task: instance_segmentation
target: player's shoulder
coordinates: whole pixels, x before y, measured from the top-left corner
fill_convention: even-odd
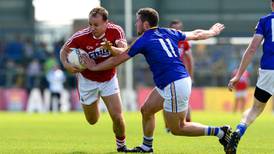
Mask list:
[[[87,28],[84,28],[80,30],[79,30],[73,34],[71,38],[77,38],[82,36],[87,35],[91,33],[91,31],[89,27],[85,27]]]
[[[91,32],[90,28],[88,27],[86,28],[84,28],[76,32],[69,38],[65,44],[67,45],[72,43],[73,41],[77,40],[81,40],[83,36],[84,38],[85,36],[90,34]]]
[[[173,29],[175,28],[169,28],[163,27],[160,29],[170,36],[178,36],[182,34],[183,34],[183,32],[179,30]]]
[[[123,32],[123,31],[122,27],[116,24],[112,23],[108,23],[107,26],[107,30],[111,32],[115,31],[122,32]]]
[[[177,30],[172,28],[160,27],[159,26],[159,30],[165,32],[169,34],[173,34],[177,32]]]
[[[260,22],[263,22],[270,19],[274,18],[274,13],[270,13],[270,14],[265,15],[260,18]]]

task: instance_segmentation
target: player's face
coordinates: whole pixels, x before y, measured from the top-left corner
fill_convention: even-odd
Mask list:
[[[143,23],[141,20],[139,15],[137,15],[136,24],[135,23],[136,27],[136,30],[138,35],[140,35],[144,32],[144,28]]]
[[[96,16],[89,16],[89,22],[90,28],[92,32],[92,33],[95,37],[99,37],[103,35],[105,33],[107,25],[107,21],[104,21],[101,15],[97,14]]]

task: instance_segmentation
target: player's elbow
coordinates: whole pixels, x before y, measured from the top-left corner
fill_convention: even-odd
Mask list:
[[[251,55],[254,55],[256,53],[257,49],[257,48],[251,46],[251,47],[248,48],[247,53]]]

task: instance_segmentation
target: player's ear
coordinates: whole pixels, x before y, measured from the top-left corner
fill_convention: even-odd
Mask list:
[[[146,29],[146,30],[150,28],[151,28],[149,22],[148,21],[144,21],[143,24],[144,29]]]

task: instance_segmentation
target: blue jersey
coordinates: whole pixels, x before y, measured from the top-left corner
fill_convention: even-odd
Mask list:
[[[256,27],[256,32],[254,32],[258,35],[262,35],[264,39],[263,48],[263,53],[260,64],[262,69],[265,69],[274,70],[274,12],[272,12],[272,13],[268,15],[261,18],[258,23]]]
[[[127,54],[132,57],[139,53],[144,55],[147,62],[148,63],[153,74],[153,78],[155,83],[158,88],[162,89],[172,82],[189,76],[185,68],[185,67],[180,59],[180,55],[178,49],[178,42],[181,40],[185,40],[186,36],[183,33],[173,29],[162,28],[156,27],[158,28],[152,28],[144,32],[144,34],[137,39],[130,48]]]

